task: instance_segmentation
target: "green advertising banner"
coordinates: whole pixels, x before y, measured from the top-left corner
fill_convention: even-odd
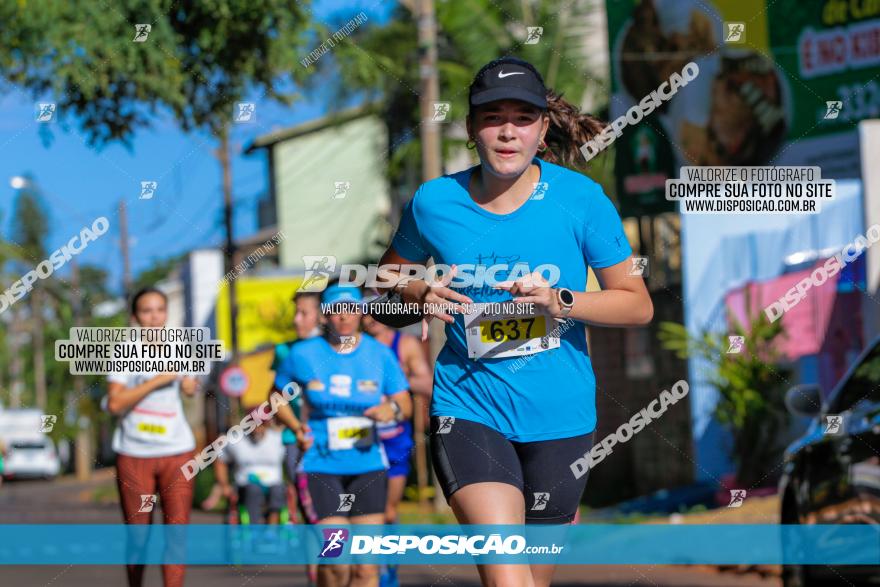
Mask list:
[[[664,198],[665,179],[677,178],[682,165],[820,165],[823,178],[859,178],[861,166],[856,125],[862,119],[880,117],[880,0],[607,0],[611,70],[611,120],[623,117],[628,122],[615,134],[617,186],[623,215],[632,216],[674,211],[675,205]]]

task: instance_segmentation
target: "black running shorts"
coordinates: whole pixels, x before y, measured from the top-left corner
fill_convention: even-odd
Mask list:
[[[482,424],[458,418],[436,416],[431,418],[431,450],[435,471],[447,500],[459,489],[470,484],[482,482],[501,482],[515,486],[524,493],[527,523],[560,524],[572,522],[588,479],[588,473],[577,479],[569,466],[590,450],[593,443],[593,433],[563,439],[528,442],[512,442],[496,431]]]
[[[385,469],[356,475],[340,475],[320,473],[306,473],[307,486],[318,521],[333,516],[345,517],[384,513],[386,505],[387,485],[387,477]]]

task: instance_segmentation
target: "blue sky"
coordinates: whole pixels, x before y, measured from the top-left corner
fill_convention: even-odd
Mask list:
[[[52,142],[44,144],[34,114],[34,100],[27,94],[15,88],[0,97],[0,229],[6,239],[10,233],[10,220],[16,190],[10,185],[10,178],[30,172],[39,185],[51,217],[51,232],[46,246],[51,252],[102,215],[110,219],[111,229],[79,255],[80,263],[100,265],[111,272],[111,287],[118,291],[121,286],[122,264],[118,236],[117,207],[121,198],[127,202],[132,270],[134,276],[157,260],[201,246],[217,246],[223,242],[222,211],[222,179],[219,164],[213,153],[216,143],[205,134],[180,132],[170,117],[156,120],[153,128],[136,134],[131,151],[116,143],[99,150],[88,147],[74,120],[68,119],[69,131],[51,122]],[[256,100],[257,123],[234,125],[231,141],[233,155],[232,166],[236,212],[234,231],[237,238],[256,231],[256,202],[268,189],[265,152],[244,156],[240,151],[257,135],[305,122],[326,113],[326,99],[310,94],[289,108]],[[315,2],[313,18],[321,22],[336,22],[364,11],[372,23],[385,21],[396,3],[379,0],[329,0]],[[141,180],[158,181],[158,188],[152,200],[139,200]]]

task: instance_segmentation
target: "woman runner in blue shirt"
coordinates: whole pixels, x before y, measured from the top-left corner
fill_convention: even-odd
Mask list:
[[[631,275],[632,252],[616,210],[597,183],[552,161],[573,165],[583,160],[578,148],[603,129],[601,124],[546,88],[540,74],[530,63],[507,56],[481,68],[469,89],[468,146],[478,150],[479,166],[423,183],[405,208],[398,230],[380,264],[401,264],[419,270],[432,257],[437,267],[420,279],[405,270],[390,293],[391,301],[423,304],[427,321],[434,317],[446,322],[446,342],[436,361],[432,406],[432,455],[436,474],[458,521],[467,524],[571,523],[586,485],[586,475],[576,476],[571,464],[590,450],[596,425],[595,380],[588,353],[584,324],[621,327],[643,325],[651,321],[654,309],[642,278]],[[485,585],[549,586],[555,565],[487,565],[478,567]],[[588,266],[595,271],[603,291],[586,293]]]
[[[391,350],[360,330],[362,295],[356,286],[335,284],[322,293],[321,308],[327,316],[326,334],[296,343],[276,371],[275,387],[280,390],[293,380],[303,388],[303,412],[312,436],[307,438],[305,426],[296,426],[296,438],[304,452],[301,465],[319,524],[329,525],[360,524],[383,524],[385,520],[388,460],[378,437],[376,422],[387,423],[411,417],[412,408],[407,380]],[[322,586],[375,585],[379,579],[377,565],[354,565],[350,573],[347,565],[325,565],[318,568],[318,584]]]

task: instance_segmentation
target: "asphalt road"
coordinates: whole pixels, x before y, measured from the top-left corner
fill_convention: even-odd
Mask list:
[[[28,481],[8,482],[0,486],[0,524],[119,523],[122,515],[116,504],[98,504],[88,499],[95,482],[84,484],[66,478],[54,481]],[[554,586],[571,587],[576,585],[603,586],[704,587],[779,587],[779,580],[763,579],[754,574],[742,575],[721,574],[710,569],[666,566],[566,566],[558,567]],[[117,566],[49,565],[45,566],[8,566],[0,569],[0,585],[47,587],[51,586],[94,587],[125,586],[124,570]],[[191,566],[187,572],[187,585],[218,587],[248,587],[307,586],[303,567],[267,565],[241,567],[227,566]],[[472,565],[433,565],[400,567],[400,585],[426,587],[458,586],[479,587],[478,574]],[[192,522],[202,524],[221,523],[218,515],[195,511]],[[158,567],[150,567],[147,572],[147,587],[161,587],[161,578]],[[108,471],[103,473],[105,484]]]

